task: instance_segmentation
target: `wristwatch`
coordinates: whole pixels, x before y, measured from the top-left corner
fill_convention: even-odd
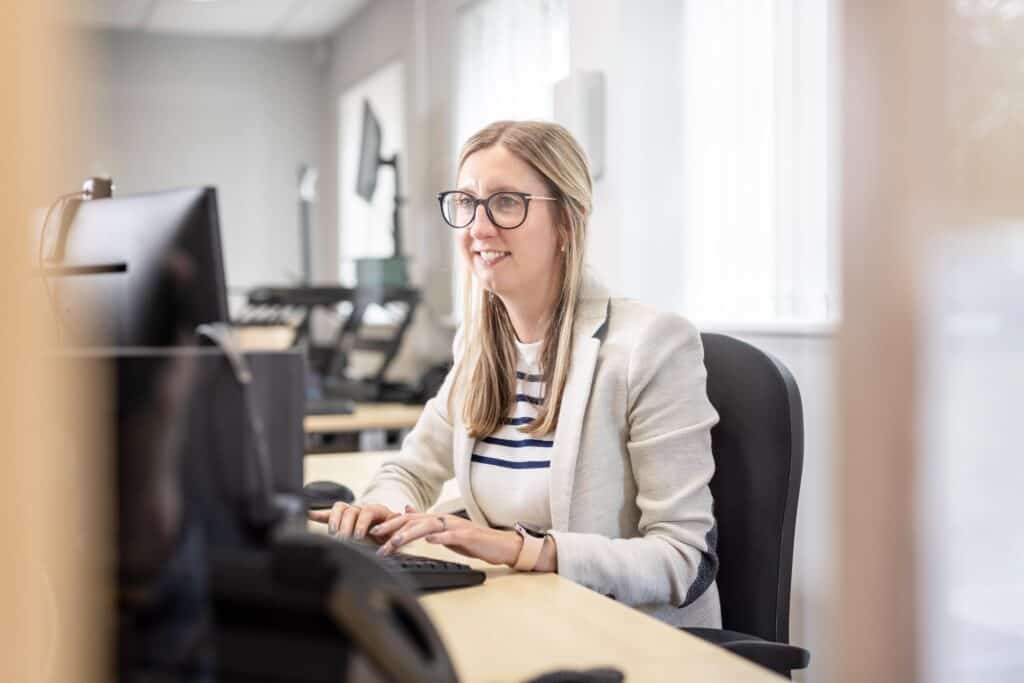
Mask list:
[[[536,566],[548,532],[533,525],[516,521],[513,528],[523,538],[523,544],[513,567],[519,571],[533,571]]]

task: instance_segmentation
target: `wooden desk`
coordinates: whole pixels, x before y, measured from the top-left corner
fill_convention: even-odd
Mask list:
[[[375,429],[386,430],[408,429],[415,425],[423,409],[423,405],[411,405],[396,403],[366,403],[357,404],[354,413],[346,415],[314,415],[305,417],[304,426],[307,434],[356,432]]]
[[[784,680],[775,674],[555,574],[525,574],[460,556],[446,549],[422,542],[411,545],[408,552],[464,562],[487,572],[487,581],[480,586],[426,595],[420,601],[442,635],[461,681],[525,681],[542,673],[561,668],[578,669],[609,665],[625,672],[627,682],[672,681],[718,681],[762,683]],[[387,453],[358,453],[306,457],[306,481],[335,478],[360,492]]]
[[[344,415],[312,415],[305,418],[306,454],[357,451],[361,448],[384,449],[396,443],[401,431],[412,428],[416,423],[423,409],[423,405],[410,405],[398,403],[357,403],[354,413]],[[383,432],[380,439],[376,439],[369,444],[362,443],[360,437],[361,433],[375,430]]]

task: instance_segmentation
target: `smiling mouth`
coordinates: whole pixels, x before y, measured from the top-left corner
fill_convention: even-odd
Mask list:
[[[488,266],[494,265],[503,260],[511,255],[510,252],[490,250],[485,250],[483,251],[475,251],[474,254],[480,258]]]

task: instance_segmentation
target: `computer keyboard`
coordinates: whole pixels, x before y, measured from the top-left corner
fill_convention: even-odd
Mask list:
[[[486,578],[485,572],[472,568],[466,564],[435,559],[430,557],[399,553],[382,556],[378,555],[379,545],[365,538],[361,540],[347,539],[339,539],[338,542],[348,545],[363,553],[373,556],[392,572],[405,576],[417,590],[424,591],[459,588],[478,585],[484,582]]]
[[[426,557],[399,553],[395,553],[382,558],[383,562],[393,570],[406,576],[418,590],[422,591],[457,588],[479,585],[485,581],[486,576],[484,572],[461,563],[444,561]]]

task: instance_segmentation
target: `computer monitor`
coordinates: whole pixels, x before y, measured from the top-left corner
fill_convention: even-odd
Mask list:
[[[402,243],[401,210],[404,200],[400,193],[401,189],[399,157],[397,153],[385,158],[381,156],[382,137],[381,126],[368,100],[364,100],[360,153],[356,182],[356,193],[367,202],[371,202],[376,189],[379,170],[382,166],[389,166],[394,172],[394,198],[392,216],[392,233],[393,245],[392,256],[385,258],[357,258],[358,279],[361,286],[407,286],[408,278]]]
[[[126,265],[125,272],[100,273],[83,277],[59,278],[53,286],[58,320],[68,342],[78,346],[104,346],[133,347],[172,346],[188,343],[197,324],[229,321],[216,192],[213,187],[192,188],[81,202],[58,244],[50,263],[73,267],[115,263]]]
[[[376,189],[378,172],[381,164],[381,152],[382,136],[380,122],[374,113],[368,100],[364,100],[360,153],[358,166],[356,191],[358,195],[368,202],[372,201]]]

